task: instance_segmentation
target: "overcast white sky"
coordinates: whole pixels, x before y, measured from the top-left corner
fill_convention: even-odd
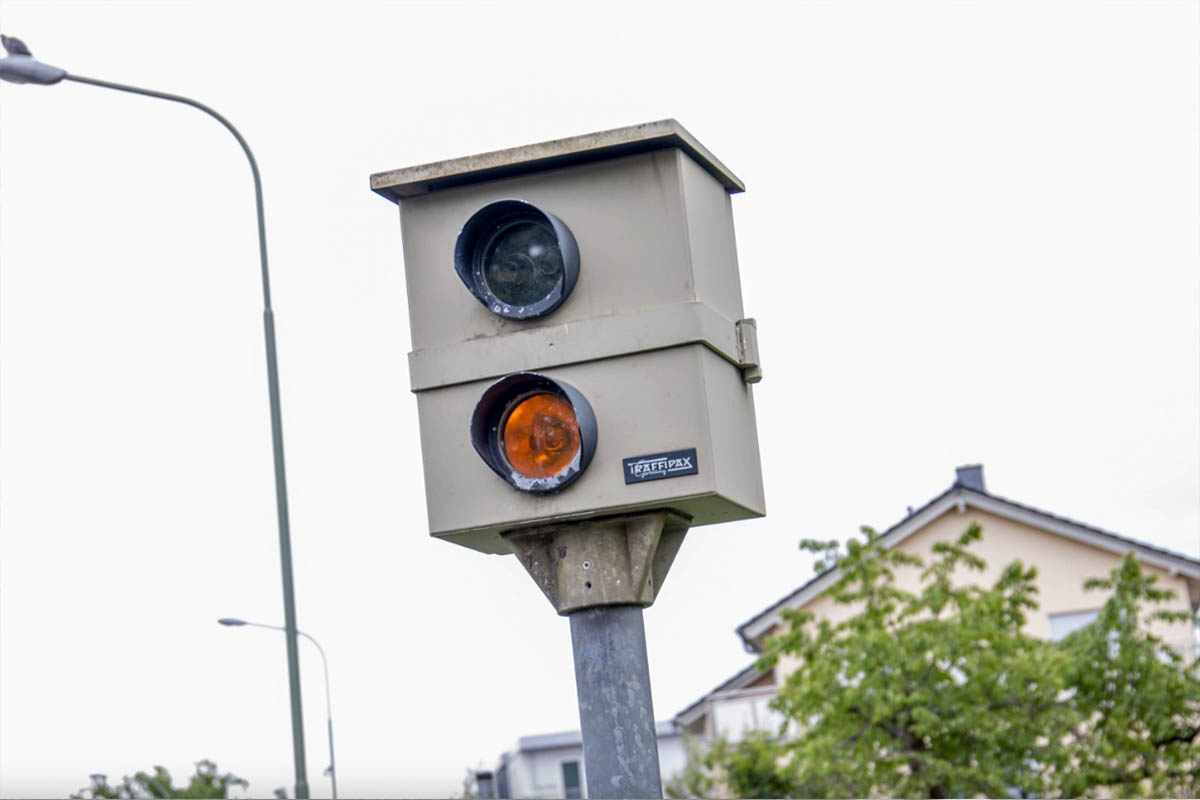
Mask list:
[[[995,493],[1193,556],[1200,555],[1200,46],[1197,2],[742,2],[735,6],[481,2],[2,2],[0,28],[68,72],[194,96],[230,117],[256,150],[264,179],[280,355],[300,627],[320,639],[329,655],[342,795],[451,795],[467,766],[489,765],[521,735],[578,728],[569,629],[513,559],[487,556],[427,538],[415,408],[406,377],[409,335],[397,210],[367,189],[370,172],[674,116],[748,185],[733,201],[747,314],[757,318],[766,378],[755,388],[769,517],[693,531],[646,622],[656,715],[666,719],[749,662],[732,629],[812,574],[798,540],[850,536],[862,523],[885,527],[950,485],[955,465],[981,461]],[[117,777],[161,762],[183,779],[201,757],[248,778],[255,796],[292,783],[284,638],[275,632],[217,627],[217,616],[282,622],[252,192],[244,157],[218,123],[187,107],[79,85],[39,87],[0,85],[0,795],[60,796],[85,786],[92,771]],[[315,796],[329,796],[320,660],[301,642],[309,774]]]

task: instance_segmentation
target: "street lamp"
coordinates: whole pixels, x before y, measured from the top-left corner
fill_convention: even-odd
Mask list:
[[[297,634],[311,642],[317,649],[322,659],[324,671],[327,717],[327,727],[330,765],[327,771],[331,781],[333,800],[337,800],[336,771],[334,753],[334,744],[330,696],[330,686],[328,664],[325,652],[315,638],[303,631],[297,629]],[[285,627],[245,621],[237,618],[222,618],[217,620],[219,624],[231,627],[248,626],[287,632]]]
[[[263,314],[268,376],[268,387],[274,458],[275,490],[281,559],[286,640],[290,695],[296,798],[301,799],[310,797],[306,774],[298,658],[297,634],[280,405],[278,372],[273,311],[271,306],[261,181],[257,163],[249,146],[238,130],[225,118],[204,104],[182,96],[68,74],[65,70],[37,61],[23,42],[15,37],[0,36],[0,41],[8,55],[0,60],[0,79],[15,83],[53,85],[65,80],[157,98],[188,105],[206,113],[222,124],[235,138],[248,159],[254,183],[264,310]]]

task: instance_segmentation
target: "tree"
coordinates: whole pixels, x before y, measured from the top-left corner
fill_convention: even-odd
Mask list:
[[[786,796],[792,784],[786,769],[779,769],[776,762],[778,751],[778,738],[763,732],[752,732],[737,743],[730,743],[721,736],[706,746],[694,737],[685,737],[686,760],[684,769],[663,786],[666,798],[684,798],[726,796],[749,798],[770,798]]]
[[[1184,619],[1190,615],[1149,608],[1170,597],[1130,554],[1108,578],[1089,581],[1087,587],[1112,592],[1096,622],[1058,644],[1039,640],[1023,633],[1027,611],[1036,608],[1036,570],[1014,560],[989,588],[953,580],[958,570],[981,570],[986,566],[969,548],[982,534],[973,524],[955,541],[935,544],[930,562],[884,547],[877,532],[864,527],[864,538],[846,543],[804,541],[801,547],[819,553],[818,571],[837,565],[840,579],[827,591],[836,604],[852,607],[853,613],[838,623],[816,618],[803,609],[782,612],[789,629],[769,640],[759,668],[770,669],[783,657],[796,664],[772,704],[788,721],[778,736],[755,736],[733,745],[721,741],[691,760],[691,789],[744,797],[828,797],[1077,796],[1102,794],[1195,796],[1200,787],[1200,681],[1195,670],[1144,628],[1148,619]],[[911,593],[896,586],[896,570],[904,566],[921,569],[919,590]]]
[[[477,770],[470,767],[466,767],[464,777],[462,781],[463,790],[461,795],[452,796],[461,800],[477,800],[479,797],[479,790],[477,774]]]
[[[711,772],[718,758],[714,755],[723,744],[724,739],[717,739],[706,746],[701,740],[686,733],[683,738],[683,744],[685,751],[685,767],[664,784],[664,796],[671,800],[680,800],[684,798],[707,798],[713,796],[713,782]]]
[[[1144,574],[1132,554],[1107,578],[1087,581],[1086,588],[1111,592],[1094,623],[1072,634],[1062,644],[1069,657],[1071,696],[1068,701],[1078,721],[1067,736],[1069,758],[1062,764],[1056,784],[1064,796],[1091,794],[1101,785],[1119,797],[1155,796],[1200,797],[1200,681],[1196,664],[1188,665],[1177,651],[1146,632],[1144,623],[1153,619],[1176,622],[1189,620],[1190,614],[1150,608],[1172,598],[1173,592],[1156,587],[1157,576]]]
[[[926,568],[918,557],[884,547],[877,532],[864,528],[865,542],[850,541],[842,554],[835,543],[804,542],[802,546],[823,555],[821,567],[836,563],[842,575],[829,591],[836,603],[858,607],[858,613],[837,624],[814,619],[810,612],[795,610],[784,613],[792,628],[771,642],[761,666],[772,666],[782,654],[800,659],[801,665],[787,680],[775,701],[776,708],[803,726],[800,736],[786,744],[797,789],[814,796],[865,796],[879,792],[910,797],[1005,796],[1014,788],[1023,794],[1041,789],[1036,766],[1045,760],[1043,737],[1061,711],[1057,697],[1065,688],[1063,659],[1046,643],[1024,634],[1025,611],[1036,606],[1036,570],[1013,561],[992,588],[954,585],[952,578],[959,568],[982,570],[985,564],[967,548],[982,535],[974,524],[956,542],[935,544],[933,563]],[[920,594],[909,593],[895,586],[896,567],[924,567]]]
[[[196,762],[196,771],[186,787],[173,787],[171,775],[164,767],[156,765],[152,774],[141,771],[132,776],[125,775],[119,785],[109,785],[106,774],[91,774],[92,785],[70,796],[75,800],[140,800],[176,798],[197,798],[226,799],[232,787],[248,788],[249,782],[230,773],[219,773],[214,762],[207,760]]]

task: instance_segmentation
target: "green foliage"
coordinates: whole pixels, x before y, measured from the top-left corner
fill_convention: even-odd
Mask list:
[[[786,796],[793,784],[787,769],[778,763],[781,742],[779,738],[762,732],[752,732],[734,745],[720,737],[706,747],[694,737],[686,737],[684,742],[687,758],[684,769],[665,785],[664,791],[666,798],[724,797],[729,796],[743,798],[773,798]]]
[[[1117,797],[1200,797],[1200,685],[1196,665],[1188,666],[1178,652],[1145,631],[1144,622],[1155,619],[1170,622],[1187,621],[1190,614],[1146,608],[1174,597],[1172,591],[1156,588],[1157,576],[1144,574],[1136,560],[1129,555],[1108,579],[1093,579],[1084,586],[1112,593],[1094,623],[1072,634],[1063,643],[1063,649],[1070,655],[1072,696],[1067,701],[1079,721],[1070,732],[1070,757],[1061,766],[1057,784],[1062,795],[1095,795],[1095,787],[1104,786]]]
[[[712,771],[715,765],[722,757],[724,751],[725,743],[723,739],[714,740],[707,748],[699,739],[685,734],[683,741],[686,754],[686,761],[683,769],[664,784],[664,797],[676,800],[684,798],[707,798],[713,796],[713,786]]]
[[[873,529],[841,548],[836,543],[805,541],[801,546],[820,554],[818,571],[837,565],[840,578],[826,593],[853,612],[835,623],[799,609],[782,612],[790,628],[768,641],[759,669],[771,669],[783,658],[796,665],[772,703],[788,721],[777,737],[753,736],[733,746],[721,740],[689,759],[688,796],[784,797],[1157,796],[1195,797],[1200,790],[1200,678],[1177,654],[1144,630],[1148,619],[1183,620],[1191,615],[1150,608],[1171,598],[1130,554],[1108,578],[1089,581],[1086,586],[1111,593],[1096,622],[1056,644],[1025,634],[1026,613],[1037,607],[1036,570],[1014,560],[990,587],[954,578],[962,571],[982,571],[986,564],[969,550],[982,532],[972,524],[956,541],[935,544],[930,562],[884,547]],[[919,589],[912,593],[896,586],[896,571],[904,566],[922,570]]]
[[[230,773],[219,773],[214,762],[207,760],[196,762],[196,771],[186,787],[174,787],[168,770],[161,766],[155,766],[153,774],[140,771],[133,776],[124,776],[120,784],[110,785],[105,774],[91,774],[92,785],[70,796],[74,800],[141,800],[179,798],[203,798],[223,800],[230,797],[229,793],[232,787],[248,788],[248,782]]]
[[[781,763],[779,738],[756,732],[749,734],[740,741],[719,753],[722,781],[732,795],[742,798],[776,798],[786,796],[796,781],[787,763]]]

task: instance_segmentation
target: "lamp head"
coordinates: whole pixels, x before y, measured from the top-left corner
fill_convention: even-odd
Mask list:
[[[226,626],[243,626],[249,624],[246,621],[235,618],[221,618],[217,620],[219,624]]]
[[[34,59],[28,47],[19,38],[0,35],[0,42],[8,55],[0,60],[0,79],[15,83],[32,83],[42,85],[51,85],[59,82],[65,78],[67,74],[65,70],[43,63]]]

